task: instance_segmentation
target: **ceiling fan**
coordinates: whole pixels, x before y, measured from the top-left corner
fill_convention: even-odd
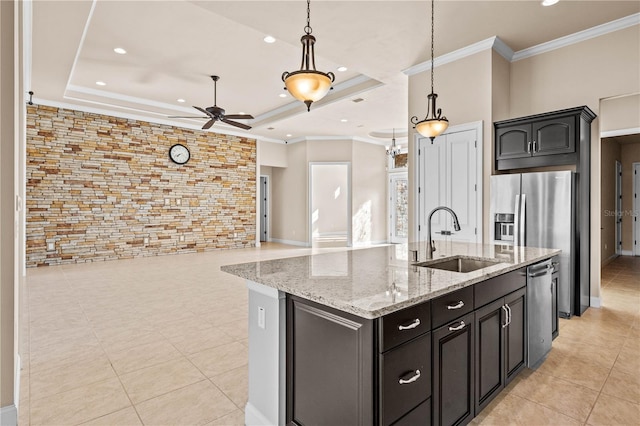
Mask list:
[[[216,121],[220,121],[230,125],[238,127],[247,130],[251,129],[251,126],[232,120],[239,119],[253,119],[254,117],[248,114],[225,114],[225,110],[222,108],[217,106],[217,97],[216,92],[217,86],[217,82],[220,78],[219,76],[213,75],[211,77],[214,82],[214,105],[206,108],[202,108],[194,105],[193,107],[206,115],[204,117],[188,116],[169,116],[169,118],[204,118],[208,120],[201,129],[205,130],[211,128]]]

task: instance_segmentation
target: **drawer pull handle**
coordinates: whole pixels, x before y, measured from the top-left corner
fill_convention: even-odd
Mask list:
[[[449,331],[457,331],[463,329],[465,327],[465,323],[464,321],[460,321],[460,325],[456,327],[449,326]]]
[[[420,319],[416,318],[411,324],[404,326],[406,325],[399,325],[398,328],[400,331],[413,329],[420,325]]]
[[[502,326],[502,328],[506,328],[509,324],[509,313],[507,309],[506,305],[504,305],[501,307],[505,314],[505,322]]]
[[[408,384],[412,383],[416,381],[420,378],[421,374],[420,370],[415,370],[415,374],[410,378],[405,380],[405,379],[400,378],[399,380],[399,384],[403,385],[404,384]]]
[[[459,302],[453,305],[447,305],[447,309],[450,310],[454,310],[462,308],[464,306],[464,302],[463,301],[459,301]]]

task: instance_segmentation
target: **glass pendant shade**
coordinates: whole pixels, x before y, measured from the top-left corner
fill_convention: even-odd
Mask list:
[[[328,75],[324,73],[312,70],[300,70],[288,74],[284,81],[286,88],[293,97],[303,102],[315,102],[323,98],[330,90],[332,81]]]
[[[448,128],[449,124],[448,119],[426,119],[417,123],[415,126],[416,131],[425,137],[428,137],[432,139],[440,135]]]

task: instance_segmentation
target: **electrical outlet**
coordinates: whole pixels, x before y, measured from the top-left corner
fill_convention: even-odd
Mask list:
[[[258,327],[262,329],[265,329],[265,308],[261,307],[258,307]]]
[[[144,245],[148,245],[149,243],[149,239],[148,237],[144,237],[143,240]]]

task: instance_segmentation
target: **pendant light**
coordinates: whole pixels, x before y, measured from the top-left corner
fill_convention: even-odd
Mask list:
[[[300,70],[289,73],[285,71],[282,75],[282,79],[286,87],[293,97],[303,102],[307,105],[307,110],[310,111],[311,104],[321,99],[328,93],[335,78],[333,72],[325,73],[316,70],[314,46],[316,40],[312,34],[312,29],[310,25],[310,0],[307,0],[307,24],[304,29],[305,33],[301,38],[302,48],[302,60]]]
[[[410,120],[414,127],[422,136],[431,138],[431,144],[436,137],[443,133],[448,128],[449,123],[446,117],[442,116],[441,109],[436,107],[436,100],[438,95],[434,91],[434,0],[432,0],[431,3],[431,92],[428,96],[427,115],[423,120],[419,121],[417,116],[413,116]]]
[[[401,147],[400,145],[396,145],[395,134],[395,130],[393,127],[392,132],[393,136],[392,137],[392,142],[391,146],[387,146],[386,148],[386,152],[391,158],[395,158],[396,156],[397,155],[401,153]]]

